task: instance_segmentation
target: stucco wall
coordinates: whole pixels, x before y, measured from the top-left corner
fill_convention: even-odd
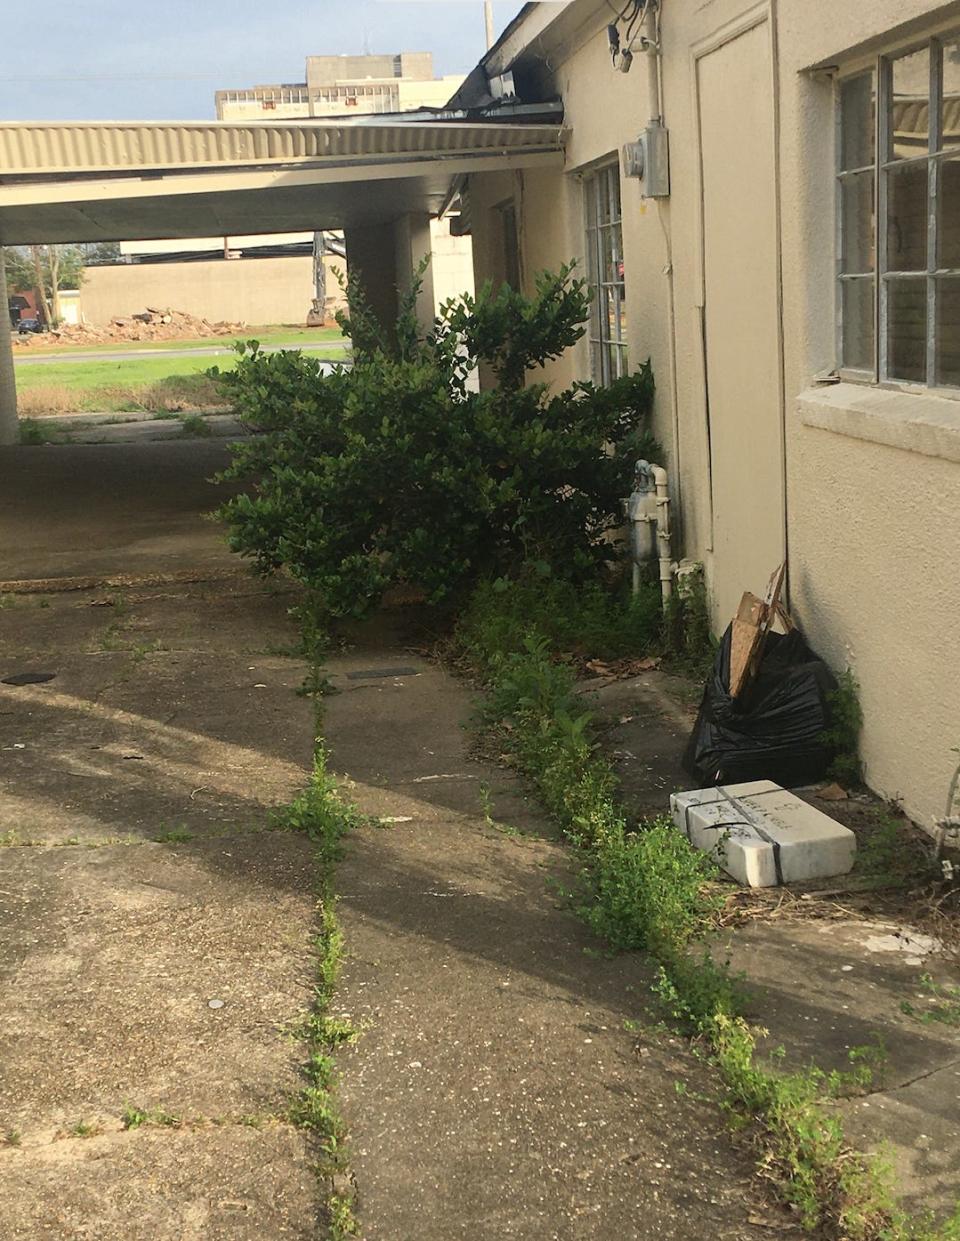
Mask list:
[[[313,259],[307,255],[282,258],[159,264],[136,264],[88,268],[81,292],[81,310],[84,320],[93,325],[105,324],[113,318],[143,311],[145,307],[171,308],[216,321],[244,322],[255,325],[304,323],[313,299]],[[333,294],[338,288],[332,276],[328,280],[328,293]]]
[[[800,419],[800,394],[835,364],[833,84],[829,74],[808,72],[814,64],[841,64],[934,31],[952,16],[952,29],[960,29],[960,8],[919,0],[877,0],[872,4],[750,4],[742,0],[673,0],[663,10],[664,119],[671,136],[671,197],[661,204],[641,201],[638,184],[622,178],[623,224],[631,358],[652,358],[658,389],[655,420],[682,520],[682,553],[703,560],[714,597],[733,598],[743,589],[762,590],[764,582],[727,580],[714,556],[705,363],[701,177],[695,54],[712,40],[720,42],[742,24],[762,20],[770,37],[777,226],[782,330],[776,356],[757,356],[756,367],[776,369],[786,462],[786,526],[790,571],[790,606],[813,644],[838,671],[850,665],[860,681],[865,723],[862,745],[868,780],[879,792],[902,798],[907,810],[925,825],[942,812],[960,738],[960,578],[955,568],[960,547],[960,463],[812,426]],[[471,179],[477,279],[498,274],[495,205],[510,196],[521,205],[524,276],[583,252],[579,173],[636,138],[648,119],[646,63],[639,54],[629,75],[612,72],[606,45],[607,6],[580,0],[568,11],[570,39],[548,55],[570,128],[565,172],[529,174],[522,194],[505,174]],[[742,446],[744,489],[757,470],[782,467],[755,459],[749,418],[744,414],[712,432],[735,437]],[[589,375],[588,354],[582,346],[552,370],[556,379]],[[914,393],[915,416],[924,418],[931,398]],[[745,265],[757,260],[749,246],[741,256]],[[718,630],[730,618],[715,611]],[[731,176],[730,196],[742,190]]]

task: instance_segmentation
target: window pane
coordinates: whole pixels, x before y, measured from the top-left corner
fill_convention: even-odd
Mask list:
[[[597,196],[598,208],[597,216],[598,224],[602,225],[608,223],[610,219],[610,207],[608,182],[606,171],[597,175],[592,185],[593,191]]]
[[[926,161],[887,172],[887,244],[886,267],[887,271],[910,271],[927,270],[928,178],[928,165]]]
[[[940,170],[938,235],[939,250],[938,267],[943,268],[951,268],[960,269],[960,160],[954,159],[943,161]]]
[[[924,278],[914,279],[895,279],[887,282],[887,366],[889,378],[922,383],[926,381],[927,316],[926,312],[927,282]]]
[[[840,88],[841,126],[840,143],[841,147],[840,168],[846,170],[865,167],[874,163],[875,103],[874,79],[871,73],[844,81]]]
[[[842,219],[841,236],[841,271],[845,273],[864,273],[874,270],[874,180],[872,171],[845,178],[841,182]]]
[[[943,49],[943,97],[941,117],[942,135],[942,146],[947,147],[960,146],[960,40],[954,39],[945,43]]]
[[[873,372],[875,365],[874,334],[875,315],[874,310],[874,282],[872,277],[841,281],[841,288],[843,337],[842,364],[844,368]]]
[[[925,153],[929,145],[929,50],[925,48],[892,61],[892,88],[890,127],[891,159],[907,158]]]
[[[937,282],[937,297],[936,382],[941,385],[960,386],[960,277],[942,279]]]

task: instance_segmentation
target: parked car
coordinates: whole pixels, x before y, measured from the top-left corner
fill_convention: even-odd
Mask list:
[[[36,318],[26,318],[18,320],[17,329],[19,334],[39,333],[44,331],[44,327],[41,321]]]

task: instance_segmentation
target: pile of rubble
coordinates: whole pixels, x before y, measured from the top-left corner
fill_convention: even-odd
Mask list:
[[[147,308],[142,312],[126,317],[117,317],[104,326],[66,324],[48,333],[14,335],[15,346],[27,348],[54,344],[77,345],[106,344],[129,341],[161,341],[242,334],[246,325],[236,322],[212,322],[185,312],[169,309]]]

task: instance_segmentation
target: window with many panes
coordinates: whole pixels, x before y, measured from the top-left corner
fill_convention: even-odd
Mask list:
[[[592,292],[590,335],[592,377],[596,384],[606,384],[627,373],[627,328],[620,189],[619,164],[612,164],[590,174],[584,179],[588,284]]]
[[[960,35],[952,35],[879,60],[873,68],[841,80],[839,87],[838,149],[840,366],[858,378],[960,388]]]

